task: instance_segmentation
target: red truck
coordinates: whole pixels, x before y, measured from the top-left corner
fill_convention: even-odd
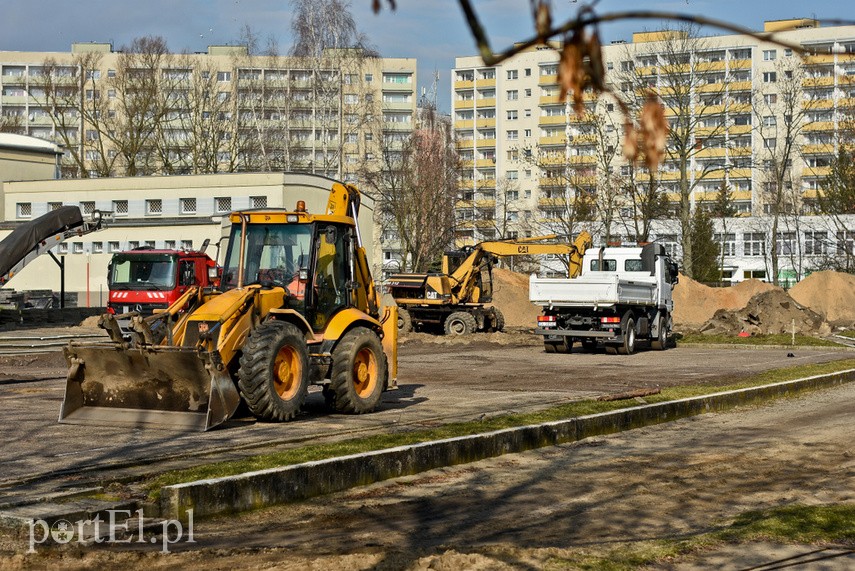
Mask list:
[[[165,309],[176,300],[190,287],[196,285],[203,287],[215,286],[218,279],[216,263],[203,250],[198,251],[159,249],[142,247],[114,254],[108,268],[108,283],[109,287],[108,312],[115,314],[137,312],[144,316],[151,315],[155,309]]]

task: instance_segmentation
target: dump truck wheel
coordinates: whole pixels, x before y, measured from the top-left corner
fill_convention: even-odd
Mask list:
[[[635,351],[635,344],[636,338],[635,323],[634,318],[630,317],[625,319],[622,329],[623,331],[623,343],[618,348],[618,353],[625,355],[632,355]]]
[[[454,312],[446,318],[444,325],[445,334],[456,336],[470,334],[476,331],[477,327],[477,323],[475,319],[470,313],[460,311],[462,312]]]
[[[651,347],[655,350],[665,350],[667,347],[667,319],[663,316],[658,317],[658,334],[657,339],[651,342]]]
[[[556,345],[556,351],[559,353],[563,353],[568,354],[572,352],[573,339],[565,335]]]
[[[380,339],[376,333],[364,327],[358,327],[346,333],[333,352],[331,381],[328,390],[332,392],[332,399],[327,399],[337,411],[360,414],[373,411],[380,401],[384,383],[387,376],[387,363]]]
[[[556,343],[551,341],[544,341],[544,349],[546,353],[556,353],[557,351],[556,347]]]
[[[400,307],[398,309],[398,329],[399,333],[408,333],[413,331],[412,319],[410,313],[406,310]]]
[[[239,380],[238,384],[242,396],[251,412],[261,420],[274,421],[284,421],[293,418],[300,409],[308,395],[309,375],[309,361],[305,338],[301,331],[293,324],[279,321],[268,321],[258,326],[250,335],[243,348],[238,374]]]

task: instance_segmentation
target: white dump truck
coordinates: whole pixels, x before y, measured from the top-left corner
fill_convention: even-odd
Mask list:
[[[582,272],[577,278],[540,278],[533,274],[530,279],[530,302],[542,307],[542,315],[538,316],[535,333],[543,336],[546,352],[570,353],[574,342],[579,342],[584,349],[595,350],[601,343],[608,353],[633,354],[638,340],[647,340],[654,349],[663,350],[667,347],[672,326],[673,299],[672,290],[678,280],[677,264],[666,254],[663,244],[652,243],[639,247],[613,247],[589,248],[584,255]]]

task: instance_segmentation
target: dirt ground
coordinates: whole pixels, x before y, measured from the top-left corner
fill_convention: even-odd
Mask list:
[[[60,566],[64,569],[106,568],[215,570],[222,569],[317,569],[498,570],[571,568],[579,549],[596,550],[647,540],[684,538],[717,529],[744,511],[793,504],[828,504],[855,501],[855,446],[851,438],[851,419],[855,409],[855,383],[801,398],[724,414],[712,414],[582,442],[435,470],[297,504],[276,507],[236,517],[196,522],[194,544],[176,543],[168,556],[149,546],[110,546],[38,552],[30,556],[6,554],[0,557],[0,568],[18,569]],[[670,569],[741,568],[782,559],[782,553],[817,549],[764,544],[737,549],[728,547],[657,567]],[[855,563],[852,552],[824,562],[823,570],[852,569]]]

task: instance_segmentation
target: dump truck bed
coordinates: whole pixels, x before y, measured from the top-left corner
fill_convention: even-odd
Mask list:
[[[643,277],[628,279],[611,272],[590,272],[575,279],[551,278],[540,278],[532,274],[529,286],[529,300],[538,306],[559,307],[588,307],[592,306],[607,307],[618,305],[655,305],[657,301],[657,283],[655,277]]]

